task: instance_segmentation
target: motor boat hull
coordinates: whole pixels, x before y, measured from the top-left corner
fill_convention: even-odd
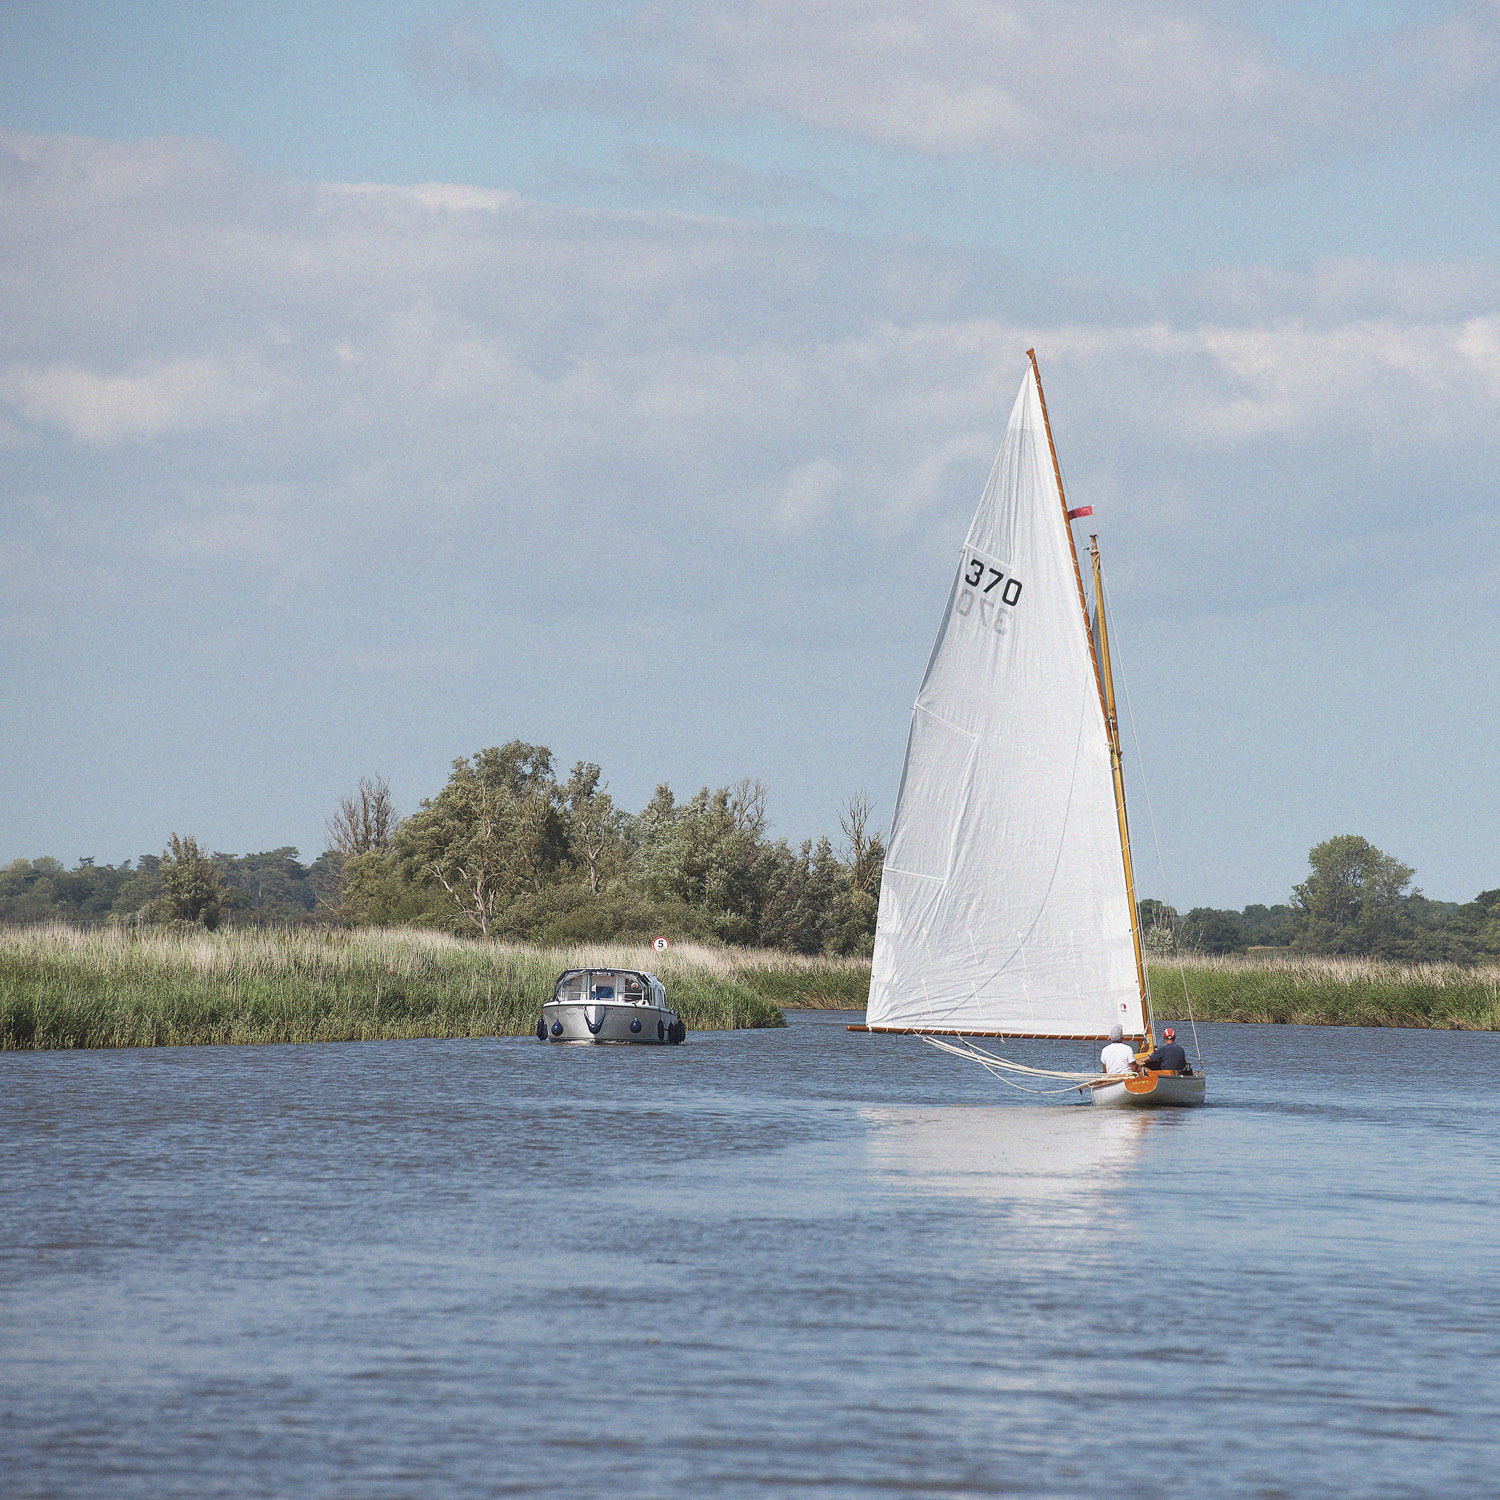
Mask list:
[[[537,1036],[546,1040],[579,1044],[670,1044],[681,1039],[685,1031],[676,1012],[654,1004],[623,1001],[554,1001],[544,1004]]]
[[[1152,1071],[1138,1077],[1124,1078],[1117,1082],[1106,1082],[1090,1085],[1092,1101],[1096,1106],[1116,1108],[1187,1107],[1204,1103],[1206,1079],[1202,1074],[1183,1075],[1169,1072]]]

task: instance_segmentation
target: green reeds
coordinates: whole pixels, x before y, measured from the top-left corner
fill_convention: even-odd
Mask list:
[[[75,929],[59,926],[0,929],[0,1050],[511,1035],[530,1034],[560,971],[586,965],[636,967],[657,972],[691,1031],[784,1025],[780,1007],[862,1009],[868,992],[869,962],[684,944],[660,955],[645,947],[594,945],[555,949],[472,941],[422,930],[247,930],[212,933],[120,928]],[[1181,965],[1197,1020],[1500,1030],[1500,966],[1402,965],[1359,958],[1186,956]],[[1157,1019],[1187,1019],[1178,962],[1160,959],[1150,966]]]
[[[417,930],[251,930],[210,933],[50,926],[0,930],[0,1050],[50,1048],[329,1041],[529,1034],[561,970],[591,964],[644,968],[657,972],[690,1031],[784,1025],[782,1014],[719,951],[686,946],[661,955],[640,947],[551,949],[478,942]]]
[[[1315,1025],[1383,1026],[1500,1031],[1500,964],[1472,968],[1448,964],[1405,965],[1369,959],[1308,956],[1285,957],[1185,955],[1181,963],[1164,959],[1150,963],[1153,1008],[1158,1018],[1187,1018],[1182,989],[1185,978],[1196,1020]]]

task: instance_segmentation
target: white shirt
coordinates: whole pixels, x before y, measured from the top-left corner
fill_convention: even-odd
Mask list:
[[[1101,1052],[1101,1065],[1105,1074],[1117,1074],[1130,1073],[1135,1054],[1133,1047],[1127,1043],[1122,1041],[1109,1043]]]

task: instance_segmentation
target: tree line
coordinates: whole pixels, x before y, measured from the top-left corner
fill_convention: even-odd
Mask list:
[[[1294,887],[1288,904],[1251,904],[1239,911],[1199,907],[1182,914],[1157,899],[1140,901],[1141,930],[1148,951],[1160,955],[1189,951],[1218,955],[1260,950],[1371,957],[1407,962],[1451,962],[1464,964],[1500,957],[1500,889],[1483,891],[1468,903],[1432,901],[1412,885],[1416,870],[1356,835],[1339,835],[1310,849],[1308,878]]]
[[[382,777],[364,777],[327,822],[327,850],[307,865],[292,846],[241,856],[203,850],[192,836],[173,834],[164,852],[115,867],[82,860],[70,871],[55,859],[17,860],[0,870],[0,922],[169,922],[203,926],[302,923],[430,926],[485,937],[559,943],[667,937],[768,947],[809,954],[868,955],[872,948],[886,846],[864,794],[845,799],[837,844],[827,836],[794,846],[767,833],[767,788],[753,779],[679,798],[663,783],[638,813],[617,806],[597,764],[581,761],[562,777],[547,747],[514,741],[456,759],[445,787],[402,818]],[[1259,949],[1466,963],[1500,956],[1500,890],[1485,891],[1466,904],[1431,901],[1411,885],[1416,871],[1357,836],[1342,834],[1309,851],[1309,874],[1284,904],[1179,912],[1158,899],[1140,901],[1142,933],[1151,953],[1236,953]]]
[[[885,849],[867,796],[852,794],[841,809],[839,842],[826,836],[794,846],[767,833],[767,788],[750,779],[680,799],[663,783],[636,814],[616,805],[598,764],[580,762],[561,777],[548,747],[515,741],[456,759],[446,785],[408,816],[399,816],[384,778],[364,778],[328,822],[328,850],[307,866],[291,847],[240,857],[204,851],[193,837],[174,834],[164,852],[111,868],[84,860],[71,872],[54,859],[17,860],[0,871],[0,921],[173,922],[201,925],[301,922],[433,926],[475,935],[551,943],[668,938],[764,946],[811,954],[867,955],[872,949]]]

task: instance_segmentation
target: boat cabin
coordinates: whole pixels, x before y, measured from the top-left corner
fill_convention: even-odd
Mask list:
[[[641,971],[605,968],[569,970],[559,976],[554,989],[554,1001],[570,1003],[616,1003],[666,1006],[665,987],[655,976]]]

